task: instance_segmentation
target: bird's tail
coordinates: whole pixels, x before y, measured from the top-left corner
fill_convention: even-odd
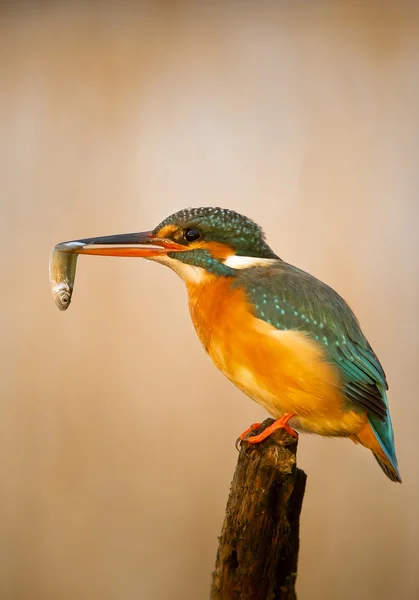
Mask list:
[[[356,436],[357,440],[363,445],[372,451],[380,467],[391,481],[402,483],[401,477],[399,472],[395,450],[393,429],[389,413],[384,421],[374,415],[369,415],[368,420],[365,426]]]
[[[373,450],[375,458],[386,475],[393,481],[401,483],[401,478],[398,467],[396,454],[395,450],[393,430],[390,416],[388,414],[385,421],[380,420],[378,417],[371,415],[368,419],[371,429],[379,445],[380,453]]]

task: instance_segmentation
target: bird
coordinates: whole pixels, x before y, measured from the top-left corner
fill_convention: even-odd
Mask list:
[[[370,450],[390,481],[401,482],[387,395],[388,386],[384,370],[361,328],[358,320],[347,303],[335,290],[312,275],[281,259],[269,246],[262,228],[251,219],[232,210],[218,207],[185,208],[167,217],[151,231],[98,237],[76,240],[77,253],[142,257],[170,267],[186,284],[191,319],[202,345],[220,371],[249,397],[261,405],[276,420],[259,435],[247,436],[248,432],[260,425],[256,423],[248,428],[239,438],[249,444],[259,444],[276,430],[282,428],[295,437],[298,431],[315,433],[327,437],[346,437]]]

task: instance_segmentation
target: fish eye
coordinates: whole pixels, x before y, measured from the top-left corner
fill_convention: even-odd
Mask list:
[[[201,232],[197,229],[193,228],[189,228],[184,231],[184,239],[188,242],[192,242],[198,240],[201,236]]]

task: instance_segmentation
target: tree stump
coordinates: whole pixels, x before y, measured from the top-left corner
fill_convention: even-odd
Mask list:
[[[296,600],[295,590],[299,545],[299,521],[306,482],[306,474],[296,466],[296,453],[298,441],[281,428],[260,444],[253,445],[242,443],[237,465],[232,482],[219,544],[211,591],[211,600]],[[261,427],[249,435],[256,435],[272,423],[274,419],[266,419]]]

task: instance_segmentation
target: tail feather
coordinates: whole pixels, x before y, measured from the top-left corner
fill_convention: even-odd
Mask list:
[[[397,467],[396,465],[396,469],[393,465],[388,464],[381,459],[377,454],[374,454],[374,456],[382,470],[391,481],[395,482],[402,483],[401,477]]]
[[[373,414],[369,414],[365,425],[362,429],[355,437],[356,441],[360,442],[363,446],[371,450],[378,463],[383,471],[390,480],[396,482],[402,482],[398,467],[395,449],[393,428],[389,412],[387,409],[387,415],[384,420]],[[384,387],[381,391],[388,410],[388,403]]]
[[[378,445],[378,448],[370,447],[379,465],[390,480],[401,483],[401,478],[398,467],[395,449],[393,429],[389,413],[384,421],[381,421],[378,417],[371,415],[368,417],[368,421],[373,434]]]

